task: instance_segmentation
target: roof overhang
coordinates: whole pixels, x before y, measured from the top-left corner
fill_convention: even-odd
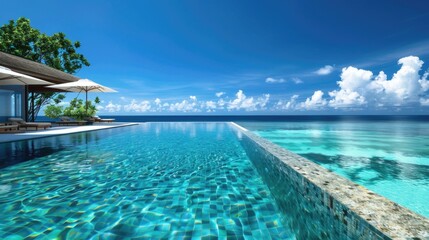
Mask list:
[[[17,72],[35,77],[55,84],[58,84],[71,82],[78,81],[80,78],[70,74],[61,71],[48,66],[41,63],[36,62],[20,57],[5,53],[0,51],[0,66],[3,66]],[[55,89],[44,88],[43,86],[38,86],[34,85],[29,87],[29,91],[38,92],[57,92],[57,90]]]

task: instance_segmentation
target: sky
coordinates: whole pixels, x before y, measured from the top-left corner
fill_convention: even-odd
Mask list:
[[[233,1],[227,0],[185,1],[106,1],[94,1],[76,0],[72,1],[40,0],[6,1],[0,0],[1,9],[9,9],[0,15],[0,25],[21,17],[29,18],[33,27],[49,35],[58,32],[64,32],[69,40],[82,42],[79,51],[90,61],[91,66],[82,68],[76,75],[116,89],[117,93],[89,94],[90,99],[100,96],[102,102],[99,106],[99,115],[144,115],[269,114],[294,115],[317,114],[429,114],[429,108],[429,32],[427,26],[429,20],[428,1],[339,1]],[[65,104],[78,93],[67,93]]]

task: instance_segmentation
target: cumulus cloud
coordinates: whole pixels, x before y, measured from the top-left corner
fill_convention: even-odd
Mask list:
[[[422,75],[422,79],[419,80],[419,82],[422,88],[422,91],[425,92],[429,90],[429,79],[428,81],[429,72],[425,72],[423,76]]]
[[[203,104],[203,108],[206,108],[208,112],[209,110],[210,112],[217,108],[217,106],[216,102],[212,101],[207,101]]]
[[[420,73],[424,63],[418,57],[408,56],[398,60],[399,70],[390,77],[383,70],[376,74],[371,71],[350,66],[342,69],[336,88],[331,90],[315,90],[311,96],[301,96],[303,100],[297,95],[293,95],[288,99],[280,100],[276,102],[270,102],[270,93],[257,96],[247,96],[243,90],[238,90],[233,98],[222,98],[226,92],[215,92],[216,98],[200,100],[195,95],[172,101],[168,101],[157,98],[149,100],[138,100],[122,97],[118,98],[118,104],[111,101],[106,105],[101,102],[99,109],[102,112],[180,112],[188,113],[197,112],[232,111],[246,111],[279,110],[289,111],[316,110],[331,108],[348,110],[349,109],[357,109],[380,108],[387,109],[391,107],[398,110],[402,106],[412,107],[417,106],[429,107],[429,72]],[[290,78],[295,83],[303,83],[299,78]],[[268,80],[277,83],[280,79]]]
[[[223,92],[217,92],[215,95],[218,97],[220,97],[224,95],[225,94],[227,93]]]
[[[109,103],[102,109],[105,110],[108,112],[117,112],[121,111],[122,106],[119,104],[115,104],[111,102],[113,101],[109,101]]]
[[[318,75],[328,75],[333,72],[334,68],[334,67],[329,65],[325,65],[325,66],[321,68],[314,72]]]
[[[320,90],[318,90],[314,92],[314,94],[309,98],[307,98],[305,102],[301,103],[301,107],[310,110],[315,110],[323,108],[327,103],[327,102],[323,97],[324,93]]]
[[[335,108],[342,107],[353,107],[365,105],[368,106],[401,106],[418,102],[422,103],[421,99],[429,88],[428,76],[427,71],[421,78],[419,74],[424,62],[414,56],[410,56],[399,59],[398,64],[402,66],[389,80],[386,74],[382,71],[376,76],[370,71],[351,67],[343,68],[340,76],[341,80],[337,82],[339,88],[328,93],[333,98],[329,101],[329,105]]]
[[[293,95],[290,99],[286,101],[281,101],[283,100],[278,101],[276,105],[276,109],[287,110],[294,110],[296,108],[297,104],[297,100],[299,96],[300,95]]]
[[[235,99],[228,102],[227,107],[228,110],[239,110],[252,111],[261,110],[265,109],[265,107],[269,100],[270,96],[269,94],[264,94],[263,97],[260,97],[256,99],[252,97],[247,97],[242,90],[240,90],[236,93],[236,97]]]
[[[420,104],[423,106],[429,106],[429,97],[428,99],[420,98]]]
[[[197,105],[195,101],[189,102],[187,100],[183,100],[183,101],[169,104],[169,111],[174,112],[197,112],[201,111],[201,110],[197,108]]]
[[[266,94],[259,97],[247,97],[242,90],[239,90],[236,95],[235,99],[227,101],[221,98],[216,101],[212,100],[198,101],[197,97],[192,95],[187,99],[178,101],[162,102],[160,98],[156,98],[155,100],[139,100],[133,99],[128,101],[128,103],[116,104],[111,101],[105,106],[100,106],[100,110],[108,112],[119,112],[119,111],[140,113],[147,112],[181,112],[185,113],[200,112],[206,111],[207,112],[213,112],[219,110],[238,110],[253,111],[266,109],[269,99],[269,94]]]
[[[296,84],[302,84],[303,82],[300,78],[296,77],[293,77],[291,80]]]
[[[143,101],[138,102],[138,101],[134,99],[131,101],[132,102],[123,106],[123,107],[126,112],[148,112],[152,107],[150,101],[145,100]]]
[[[267,77],[269,78],[266,78],[265,82],[268,83],[282,83],[286,82],[286,80],[282,78],[274,79],[276,78]]]
[[[361,105],[366,103],[365,97],[363,96],[367,89],[366,89],[371,80],[373,73],[369,71],[364,70],[355,68],[350,66],[342,69],[341,80],[336,83],[340,86],[340,90],[335,90],[328,93],[333,99],[329,100],[329,105],[336,108],[340,107],[344,107],[357,105]]]
[[[218,107],[222,109],[224,108],[224,106],[228,103],[223,99],[219,99],[217,103]]]

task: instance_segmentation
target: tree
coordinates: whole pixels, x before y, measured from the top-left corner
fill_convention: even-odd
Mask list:
[[[71,117],[77,120],[84,120],[89,117],[95,116],[97,111],[97,107],[96,105],[100,103],[100,98],[96,97],[93,104],[92,101],[87,101],[85,106],[84,100],[80,99],[74,98],[67,107],[63,108],[63,107],[58,105],[55,101],[44,109],[45,116],[52,118],[57,118],[63,116]]]
[[[76,51],[81,46],[79,41],[73,42],[66,38],[65,34],[61,32],[49,36],[32,27],[29,19],[21,17],[16,21],[10,20],[8,24],[3,25],[0,29],[0,51],[8,53],[34,61],[42,63],[54,68],[71,74],[75,73],[84,66],[89,66],[90,64],[84,56]],[[43,106],[49,103],[53,99],[58,100],[62,94],[54,93],[36,93],[30,97],[28,106],[31,108],[31,104],[34,99],[35,107],[34,115],[29,118],[35,119],[38,113]],[[31,114],[33,112],[27,111]]]

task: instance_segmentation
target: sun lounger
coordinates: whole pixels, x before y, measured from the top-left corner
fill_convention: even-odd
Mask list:
[[[116,120],[114,119],[103,119],[97,116],[92,117],[94,118],[95,122],[112,122]]]
[[[94,117],[90,117],[86,118],[87,121],[92,122],[112,122],[116,120],[114,119],[103,119],[97,116],[92,116]]]
[[[34,128],[37,130],[40,128],[46,129],[50,127],[51,127],[51,123],[43,122],[27,122],[25,121],[21,118],[10,118],[8,119],[9,123],[10,123],[14,125],[18,125],[18,130],[22,128],[25,128],[26,130],[29,128]]]
[[[87,121],[83,121],[77,120],[74,119],[69,117],[63,116],[64,117],[60,117],[60,121],[56,122],[55,123],[59,125],[86,125],[87,123]]]
[[[23,132],[18,130],[18,125],[14,124],[8,124],[0,123],[0,134],[3,133],[7,134],[10,133]]]

